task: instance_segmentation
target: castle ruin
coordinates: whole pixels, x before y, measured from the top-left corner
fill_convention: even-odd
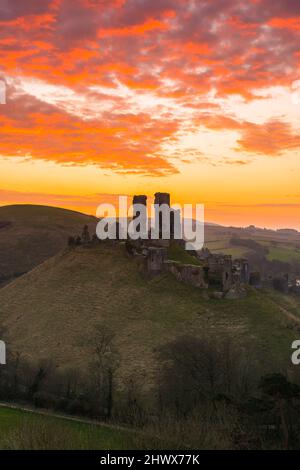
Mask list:
[[[251,273],[248,260],[243,258],[233,260],[230,255],[218,254],[211,253],[207,248],[197,251],[185,251],[185,240],[175,233],[175,225],[181,227],[181,213],[171,207],[170,194],[158,192],[154,195],[155,213],[155,221],[154,226],[157,238],[142,237],[142,228],[138,220],[137,232],[141,232],[141,236],[135,240],[129,238],[126,242],[119,240],[118,233],[114,243],[125,243],[127,255],[138,258],[144,272],[150,278],[166,273],[172,274],[178,281],[203,290],[208,290],[213,293],[214,298],[226,298],[231,299],[243,297],[247,294],[246,286],[250,285],[259,288],[261,284],[260,273]],[[147,195],[134,195],[133,200],[133,221],[138,218],[148,220]],[[82,245],[86,247],[100,242],[94,234],[91,238],[86,225],[80,237],[69,237],[69,246]],[[178,259],[174,259],[174,247],[180,255]],[[182,262],[181,259],[188,260],[188,262]],[[116,222],[118,232],[119,223]]]
[[[154,202],[156,210],[155,219],[155,223],[159,225],[156,229],[159,235],[158,239],[151,239],[134,241],[130,241],[128,245],[130,253],[144,257],[146,271],[149,277],[154,277],[165,272],[171,273],[178,281],[191,285],[200,289],[207,289],[211,288],[215,289],[220,293],[220,297],[225,296],[234,290],[234,295],[237,297],[244,295],[246,291],[240,287],[249,283],[249,265],[247,261],[243,259],[232,261],[232,257],[228,255],[214,254],[210,253],[208,249],[201,250],[201,252],[187,252],[196,259],[194,263],[186,264],[169,258],[168,254],[168,250],[172,244],[178,245],[184,251],[185,241],[174,236],[174,223],[175,217],[182,217],[180,213],[170,207],[170,194],[157,192],[155,196]],[[144,205],[147,213],[147,197],[139,194],[133,197],[133,205],[138,204]],[[162,217],[161,208],[162,204],[169,212],[169,217]],[[169,233],[169,237],[164,239],[164,233]],[[202,251],[206,252],[204,257]],[[134,218],[136,213],[134,209]],[[163,225],[167,223],[169,226]]]

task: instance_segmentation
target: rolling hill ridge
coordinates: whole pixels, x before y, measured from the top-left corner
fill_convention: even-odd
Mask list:
[[[68,236],[75,234],[81,235],[83,225],[88,224],[91,230],[96,225],[96,218],[77,212],[48,206],[28,205],[13,205],[0,207],[0,285],[6,283],[23,274],[29,271],[34,267],[59,252],[62,248],[66,246]]]

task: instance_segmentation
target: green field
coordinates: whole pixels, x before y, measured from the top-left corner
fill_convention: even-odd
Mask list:
[[[250,251],[249,248],[236,246],[229,246],[216,249],[210,249],[208,244],[208,247],[212,253],[218,254],[230,255],[234,258],[239,258],[246,257],[247,253]]]
[[[294,240],[282,240],[279,238],[273,237],[275,239],[250,236],[249,237],[267,249],[266,258],[270,261],[280,261],[285,262],[300,261],[300,256],[299,243]],[[247,253],[254,251],[245,246],[237,246],[231,244],[231,238],[226,236],[220,236],[220,239],[206,240],[205,246],[213,253],[220,253],[230,255],[234,258],[247,257]]]
[[[294,247],[280,247],[282,246],[274,247],[268,246],[269,252],[267,256],[267,259],[271,261],[274,260],[282,261],[283,262],[300,261],[300,251],[295,249]]]
[[[45,450],[50,449],[90,449],[101,450],[134,449],[138,448],[141,441],[136,433],[111,427],[83,423],[63,418],[40,415],[36,413],[3,407],[0,407],[0,449],[30,449],[34,450],[41,449]]]

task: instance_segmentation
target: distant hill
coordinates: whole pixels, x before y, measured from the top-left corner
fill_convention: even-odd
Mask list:
[[[71,366],[86,369],[91,357],[91,343],[97,324],[108,326],[116,335],[117,344],[121,352],[121,371],[124,376],[140,371],[148,376],[155,367],[158,348],[174,337],[185,334],[206,335],[215,339],[217,348],[218,341],[229,335],[241,349],[254,349],[259,364],[267,370],[287,369],[290,365],[291,341],[297,338],[300,318],[296,316],[299,309],[294,300],[277,293],[250,290],[247,298],[234,301],[209,299],[207,292],[179,283],[168,273],[147,281],[140,269],[138,259],[127,257],[124,245],[103,242],[99,246],[68,248],[0,290],[0,323],[6,330],[5,338],[9,350],[18,351],[30,359],[52,358],[57,367],[62,368]]]
[[[68,236],[75,234],[81,235],[83,225],[88,224],[91,228],[95,226],[95,218],[73,211],[53,207],[34,205],[12,205],[8,206],[0,207],[0,284],[8,282],[20,275],[27,272],[48,258],[54,255],[67,245]]]
[[[293,229],[286,228],[284,229],[279,229],[276,231],[282,234],[291,235],[299,235],[299,232],[297,230]]]
[[[292,229],[277,230],[263,229],[252,226],[244,228],[232,227],[214,226],[209,224],[205,226],[205,245],[212,253],[221,253],[231,255],[235,258],[244,257],[250,257],[258,251],[265,250],[266,258],[270,261],[275,260],[288,263],[295,262],[300,263],[300,233]],[[254,250],[254,242],[252,248],[248,240],[255,242],[256,246],[259,250]],[[238,244],[237,241],[238,237],[242,242]]]

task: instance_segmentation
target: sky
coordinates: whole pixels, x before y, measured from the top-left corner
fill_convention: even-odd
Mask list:
[[[204,203],[206,221],[229,225],[244,226],[252,224],[273,228],[300,227],[300,0],[106,0],[0,0],[0,109],[0,205],[25,203],[53,205],[95,214],[98,203],[112,201],[116,195],[144,194],[151,196],[157,191],[170,192],[174,203]]]

